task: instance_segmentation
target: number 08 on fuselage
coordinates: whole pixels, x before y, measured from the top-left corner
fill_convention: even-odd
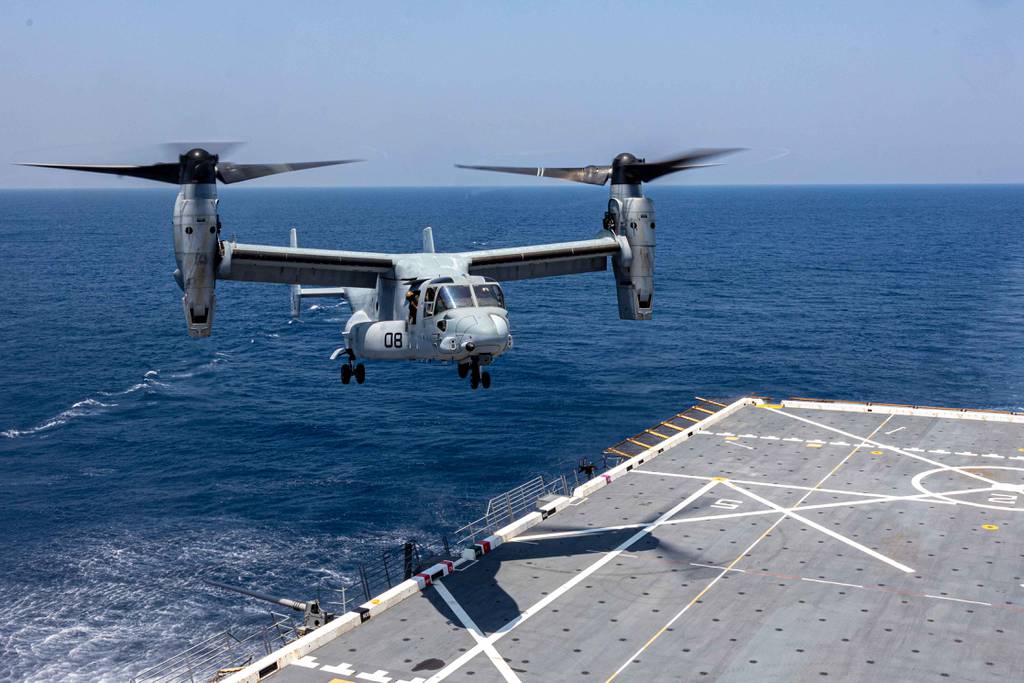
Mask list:
[[[477,276],[435,278],[409,289],[406,296],[407,314],[404,319],[358,322],[350,326],[346,334],[348,348],[359,358],[385,360],[397,359],[459,361],[474,358],[486,365],[510,348],[512,341],[503,291],[497,282],[489,278]]]

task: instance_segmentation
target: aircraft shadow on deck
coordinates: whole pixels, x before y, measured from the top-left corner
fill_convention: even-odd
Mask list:
[[[577,569],[584,570],[618,547],[638,532],[639,528],[606,531],[582,536],[507,542],[500,547],[500,554],[488,555],[465,570],[455,574],[446,583],[446,587],[483,633],[489,635],[499,630],[548,593],[579,575]],[[662,540],[648,533],[625,549],[624,553],[652,553],[652,559],[661,559],[687,571],[702,570],[689,564],[700,561],[699,557]],[[428,589],[421,594],[442,615],[456,627],[464,627],[462,620],[456,615],[437,591]],[[547,593],[535,592],[526,587],[520,592],[529,596],[529,604],[520,604],[502,587],[505,582],[520,587],[531,582],[541,582]],[[533,574],[521,563],[559,557],[578,557],[579,561],[572,565],[556,568],[537,566]],[[502,566],[508,562],[516,562],[515,575],[500,576]],[[541,533],[577,531],[581,529],[545,527]],[[553,571],[559,575],[556,583],[548,585]],[[624,575],[636,574],[636,570],[621,570]],[[650,567],[644,566],[643,573],[651,574]]]

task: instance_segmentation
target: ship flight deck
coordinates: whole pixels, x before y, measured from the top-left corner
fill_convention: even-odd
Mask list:
[[[229,677],[231,681],[397,683],[488,681],[1014,680],[1024,667],[1024,415],[801,400],[773,404],[748,397],[644,430],[655,438],[627,440],[622,464],[466,552],[462,560],[340,618]]]

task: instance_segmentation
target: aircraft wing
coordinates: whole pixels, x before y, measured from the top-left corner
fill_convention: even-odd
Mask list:
[[[376,287],[378,275],[390,271],[394,265],[393,257],[389,254],[244,244],[225,241],[221,243],[221,259],[217,275],[218,279],[326,287],[343,287],[372,288]]]
[[[620,253],[620,243],[611,235],[604,237],[579,241],[468,252],[457,255],[469,259],[469,273],[475,275],[488,276],[500,281],[505,281],[573,274],[607,270],[607,257]]]

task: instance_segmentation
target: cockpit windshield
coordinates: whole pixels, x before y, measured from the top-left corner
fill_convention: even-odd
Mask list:
[[[447,285],[439,289],[436,298],[435,309],[435,313],[445,310],[457,308],[471,307],[474,305],[469,285]]]
[[[505,304],[503,292],[497,284],[473,285],[477,301],[477,305],[481,307],[495,307],[504,308]]]

